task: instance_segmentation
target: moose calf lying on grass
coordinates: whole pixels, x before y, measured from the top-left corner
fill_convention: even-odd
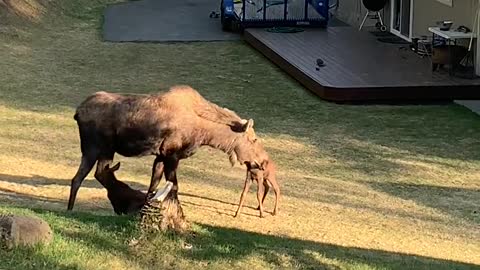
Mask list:
[[[133,189],[128,185],[120,181],[115,177],[114,172],[120,168],[120,162],[110,168],[108,163],[99,175],[98,173],[98,180],[107,190],[107,196],[111,203],[113,207],[115,213],[119,215],[126,214],[131,214],[139,212],[142,208],[146,202],[146,193]]]
[[[255,181],[257,182],[259,191],[261,192],[257,192],[257,198],[259,205],[257,209],[260,211],[260,217],[264,217],[263,212],[263,204],[270,187],[273,187],[275,194],[275,203],[274,210],[272,215],[276,215],[278,212],[278,206],[280,195],[280,191],[278,183],[276,179],[276,168],[275,164],[270,157],[264,164],[264,171],[256,168],[248,168],[246,177],[245,182],[244,189],[241,195],[239,205],[235,215],[236,218],[240,213],[246,197],[248,191],[252,182]]]

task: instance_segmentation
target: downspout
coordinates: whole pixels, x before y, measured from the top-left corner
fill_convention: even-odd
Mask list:
[[[479,37],[480,21],[480,0],[478,0],[477,3],[476,12],[475,12],[473,25],[472,36],[470,40],[469,47],[469,51],[471,51],[473,43],[473,36],[475,35],[477,39],[476,40],[476,49],[475,56],[476,54],[475,61],[475,72],[477,76],[480,76],[480,43],[478,39]]]

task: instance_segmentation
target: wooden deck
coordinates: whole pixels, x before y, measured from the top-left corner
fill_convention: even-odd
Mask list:
[[[350,27],[329,27],[325,29],[307,29],[303,32],[297,33],[274,33],[261,29],[247,29],[244,34],[246,41],[258,50],[309,89],[325,100],[340,102],[373,101],[387,101],[400,100],[405,101],[471,99],[480,99],[480,79],[471,80],[451,77],[445,72],[432,72],[429,58],[421,58],[407,49],[400,49],[401,45],[388,44],[377,41],[374,36],[366,32],[360,32]],[[319,57],[327,64],[316,71],[316,61]]]

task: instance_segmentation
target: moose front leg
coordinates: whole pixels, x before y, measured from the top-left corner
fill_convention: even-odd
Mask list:
[[[150,185],[148,190],[147,197],[148,198],[156,191],[161,179],[164,172],[164,165],[163,160],[161,157],[157,156],[154,161],[152,168],[152,172]]]
[[[164,169],[166,181],[172,182],[173,183],[172,192],[173,190],[175,194],[178,192],[178,183],[176,173],[177,167],[178,169],[179,160],[176,158],[169,158],[164,160]]]
[[[165,188],[158,191],[151,199],[147,201],[146,207],[144,207],[145,211],[142,212],[142,226],[147,227],[156,228],[162,230],[172,229],[176,231],[183,232],[188,229],[189,226],[185,219],[185,216],[178,197],[178,184],[176,176],[176,171],[179,162],[178,159],[170,158],[165,158],[163,162],[164,166],[164,172],[167,183]]]

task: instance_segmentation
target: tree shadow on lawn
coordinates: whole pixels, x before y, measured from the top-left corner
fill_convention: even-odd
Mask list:
[[[439,210],[457,219],[464,220],[473,225],[480,225],[480,205],[478,204],[480,201],[480,189],[456,188],[458,187],[445,187],[419,184],[397,183],[385,181],[386,182],[371,182],[367,184],[374,189],[407,200],[411,200],[428,207]]]
[[[347,247],[331,244],[303,240],[244,231],[233,228],[224,228],[201,224],[208,233],[197,235],[193,242],[193,250],[184,252],[185,257],[195,260],[205,261],[226,260],[237,260],[252,255],[257,255],[276,267],[282,267],[282,257],[287,256],[293,259],[292,265],[301,265],[303,269],[340,269],[340,267],[329,263],[325,264],[325,261],[335,261],[352,266],[367,265],[376,269],[475,269],[477,265],[405,254],[380,250],[351,247]]]
[[[39,216],[48,222],[55,235],[54,242],[45,247],[22,247],[10,251],[0,249],[0,269],[85,269],[85,267],[75,262],[62,261],[64,257],[73,256],[78,252],[86,252],[75,250],[75,247],[65,249],[65,245],[56,243],[60,237],[69,242],[76,242],[92,250],[88,251],[94,254],[95,250],[102,251],[108,251],[114,254],[121,252],[123,254],[128,254],[128,247],[123,240],[128,238],[134,230],[135,225],[129,216],[121,216],[97,215],[89,213],[60,211],[35,208],[17,207],[7,206],[6,210],[1,211],[3,214],[8,213]]]
[[[294,268],[309,269],[336,269],[358,267],[364,268],[387,269],[480,269],[479,265],[380,250],[341,246],[337,245],[245,231],[233,228],[218,227],[205,224],[195,224],[198,226],[193,235],[185,236],[169,236],[170,240],[178,240],[183,238],[194,246],[191,250],[185,250],[180,247],[180,242],[176,241],[175,248],[172,252],[195,264],[202,265],[219,261],[233,263],[251,257],[258,257],[268,263],[269,267],[280,268],[285,267],[285,262]],[[122,216],[100,215],[83,212],[51,211],[40,209],[32,209],[34,213],[43,217],[52,225],[54,231],[70,241],[80,241],[93,249],[107,251],[113,254],[121,254],[134,260],[145,268],[150,269],[161,267],[163,262],[161,253],[155,252],[136,254],[135,250],[129,249],[127,242],[132,237],[138,235],[136,224],[137,219],[131,216]],[[28,251],[30,261],[37,264],[37,268],[25,267],[24,269],[59,269],[63,263],[59,261],[47,261],[45,268],[40,267],[47,260],[43,255]],[[160,234],[161,241],[142,240],[139,245],[145,245],[146,250],[159,251],[164,243],[165,235]],[[77,224],[81,230],[72,231],[64,224]],[[15,259],[15,254],[7,254],[6,261]],[[66,266],[65,269],[76,269],[76,266]],[[24,251],[20,251],[23,256]]]
[[[35,195],[24,193],[20,190],[16,190],[9,188],[4,188],[0,187],[0,203],[3,201],[12,202],[16,205],[27,207],[32,205],[32,201],[37,206],[44,203],[52,205],[53,204],[62,208],[66,206],[68,198],[60,199],[42,195],[40,193]],[[226,205],[227,206],[237,206],[235,202],[229,202],[206,196],[195,195],[195,194],[179,192],[179,195],[182,199],[183,204],[201,208],[206,211],[209,211],[221,214],[227,216],[232,216],[235,212],[229,209],[212,205],[204,201],[209,201]],[[42,177],[32,176],[34,180],[20,176],[1,175],[0,180],[8,181],[7,182],[31,185],[37,187],[52,185],[57,185],[70,186],[68,181],[60,179],[53,179]],[[93,183],[92,185],[81,185],[86,187],[102,189],[104,188],[98,183]],[[189,200],[186,198],[194,198],[203,200],[205,203],[196,203]],[[254,208],[245,204],[244,208],[249,208],[254,209]],[[108,199],[105,195],[105,202],[109,205]],[[110,206],[108,211],[113,211]],[[86,209],[90,209],[92,207],[86,207]],[[265,210],[267,214],[270,211]],[[95,182],[93,181],[84,181],[87,182]],[[244,213],[246,215],[250,214]]]
[[[24,176],[13,175],[5,174],[0,174],[0,181],[4,181],[6,182],[25,185],[29,185],[38,188],[52,185],[67,186],[69,187],[71,183],[71,179],[65,179],[51,178],[38,175]],[[95,179],[86,179],[82,183],[82,187],[94,188],[103,189],[103,186]],[[147,186],[137,182],[131,181],[127,181],[122,179],[121,181],[129,185],[133,188],[140,189],[144,189],[148,188]]]
[[[463,188],[395,183],[386,181],[382,182],[367,182],[361,183],[375,190],[407,200],[412,200],[420,204],[433,209],[437,209],[454,219],[448,219],[448,223],[454,223],[460,226],[464,223],[457,221],[465,221],[472,225],[478,225],[480,220],[479,209],[475,204],[480,198],[480,190]],[[237,206],[239,197],[242,190],[241,183],[236,181],[237,179],[219,172],[208,172],[204,177],[197,177],[196,181],[203,183],[206,187],[203,191],[196,194],[181,191],[179,195],[184,203],[193,207],[199,207],[206,211],[215,212],[225,216],[232,216],[235,210],[231,210],[231,206]],[[337,205],[354,209],[368,210],[378,213],[382,213],[386,216],[401,217],[432,222],[445,223],[447,219],[425,214],[411,213],[402,209],[379,207],[372,205],[370,201],[363,202],[351,202],[345,196],[346,190],[331,185],[329,181],[325,182],[318,179],[305,179],[312,185],[324,187],[318,190],[313,190],[307,193],[295,188],[290,189],[282,187],[282,196],[311,201],[331,205]],[[42,203],[53,203],[61,207],[67,203],[68,197],[61,199],[53,198],[39,194],[35,195],[24,193],[20,190],[0,187],[0,198],[21,205],[28,206],[32,201]],[[33,176],[29,177],[0,174],[0,180],[8,182],[29,185],[39,188],[52,185],[70,186],[70,181],[39,176]],[[238,197],[225,200],[210,196],[208,186],[219,187],[238,191]],[[104,189],[96,180],[89,180],[83,182],[82,187]],[[135,182],[125,181],[133,188],[144,190],[148,187]],[[273,191],[270,191],[267,200],[273,200],[274,196]],[[255,190],[251,190],[248,197],[255,198]],[[106,195],[104,199],[109,208],[107,210],[112,211]],[[187,198],[200,199],[203,202],[196,202]],[[226,205],[222,207],[208,202]],[[243,207],[252,208],[249,204]],[[91,206],[83,206],[91,210]],[[163,178],[161,185],[165,182]],[[222,179],[218,181],[214,179]]]
[[[0,269],[17,270],[78,270],[83,268],[77,264],[67,265],[50,256],[44,255],[35,250],[35,248],[17,248],[15,251],[11,251],[0,249],[0,258],[3,258],[0,261]]]

